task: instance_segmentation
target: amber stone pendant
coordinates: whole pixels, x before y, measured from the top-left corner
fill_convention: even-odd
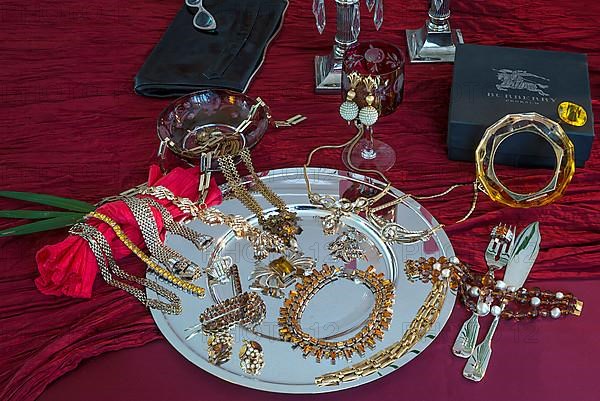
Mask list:
[[[558,114],[561,120],[566,123],[573,126],[580,127],[585,125],[587,121],[587,114],[584,108],[581,106],[572,102],[566,101],[559,104],[558,109]]]

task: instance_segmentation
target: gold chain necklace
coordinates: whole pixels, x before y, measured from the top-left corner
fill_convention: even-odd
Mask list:
[[[322,145],[312,150],[309,154],[306,162],[303,167],[304,176],[309,200],[312,204],[320,206],[331,214],[323,219],[323,231],[328,235],[335,233],[339,227],[342,215],[365,213],[367,220],[377,228],[382,239],[387,242],[393,242],[406,244],[426,240],[444,227],[442,224],[422,230],[409,230],[398,223],[386,220],[375,214],[404,202],[409,198],[420,199],[430,199],[440,197],[461,186],[473,184],[455,184],[442,193],[429,196],[414,196],[406,194],[384,204],[376,205],[382,198],[391,192],[392,185],[388,178],[380,171],[363,169],[354,166],[349,156],[364,133],[364,126],[357,124],[357,134],[345,143],[338,145]],[[308,173],[308,168],[311,164],[314,156],[318,151],[328,149],[340,149],[347,146],[351,147],[346,161],[353,171],[368,174],[377,174],[385,182],[385,187],[377,194],[371,197],[359,197],[354,200],[343,198],[337,198],[331,195],[322,195],[313,191]],[[475,191],[470,211],[456,223],[466,220],[474,210],[477,198],[477,191]]]
[[[234,155],[230,154],[224,155],[218,158],[219,165],[233,194],[245,207],[256,215],[260,225],[267,231],[280,237],[288,247],[296,247],[297,243],[295,236],[301,233],[302,229],[299,227],[297,214],[289,211],[283,199],[273,192],[258,176],[255,171],[248,148],[243,148],[238,154],[252,177],[252,184],[264,198],[268,202],[274,206],[277,210],[277,214],[265,216],[262,207],[241,182],[241,178],[235,164]]]

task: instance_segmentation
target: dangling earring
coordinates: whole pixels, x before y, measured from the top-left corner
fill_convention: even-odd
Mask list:
[[[264,355],[262,347],[258,342],[254,341],[243,340],[243,344],[239,351],[240,365],[241,369],[246,373],[252,375],[259,375],[265,364]]]
[[[340,105],[339,112],[342,118],[349,123],[357,118],[359,111],[358,105],[354,101],[356,94],[356,88],[361,79],[360,75],[356,71],[349,74],[348,78],[350,81],[350,88],[346,95],[346,100]]]
[[[229,331],[225,331],[217,334],[212,334],[208,337],[207,341],[208,347],[208,355],[210,363],[218,366],[227,362],[231,359],[232,353],[232,349],[234,341],[233,335]]]
[[[363,82],[367,90],[368,94],[365,98],[367,105],[361,109],[358,116],[361,123],[368,127],[372,126],[377,120],[379,115],[377,109],[373,105],[375,98],[373,94],[374,89],[378,84],[379,77],[376,79],[370,76],[363,78]]]

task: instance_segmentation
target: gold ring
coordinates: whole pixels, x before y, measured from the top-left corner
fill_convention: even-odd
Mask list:
[[[536,113],[524,113],[522,114],[509,114],[501,119],[486,130],[476,150],[476,167],[477,179],[489,197],[493,200],[510,207],[523,208],[542,206],[552,203],[561,196],[571,180],[575,171],[574,152],[574,146],[561,126],[556,122]],[[502,142],[511,136],[525,132],[533,133],[543,138],[552,146],[556,159],[556,164],[553,177],[547,185],[539,191],[530,193],[519,193],[509,190],[498,178],[494,169],[494,160],[496,153]]]

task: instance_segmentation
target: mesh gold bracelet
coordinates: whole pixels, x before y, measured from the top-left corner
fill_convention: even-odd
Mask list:
[[[153,261],[151,257],[147,255],[129,239],[118,223],[111,218],[103,214],[96,212],[90,212],[87,216],[100,220],[107,224],[115,233],[120,240],[128,249],[145,263],[156,275],[170,283],[198,297],[204,297],[205,293],[204,288],[182,279],[167,269],[160,266]]]
[[[70,234],[79,236],[86,240],[96,260],[102,276],[106,283],[125,291],[132,295],[147,307],[156,309],[168,314],[180,314],[182,310],[181,300],[176,294],[157,283],[144,277],[140,277],[127,273],[119,267],[115,260],[110,246],[104,235],[95,227],[86,223],[77,223],[69,230]],[[137,284],[152,290],[158,295],[162,296],[167,302],[157,299],[149,299],[145,291],[132,285],[127,283],[127,281]]]

